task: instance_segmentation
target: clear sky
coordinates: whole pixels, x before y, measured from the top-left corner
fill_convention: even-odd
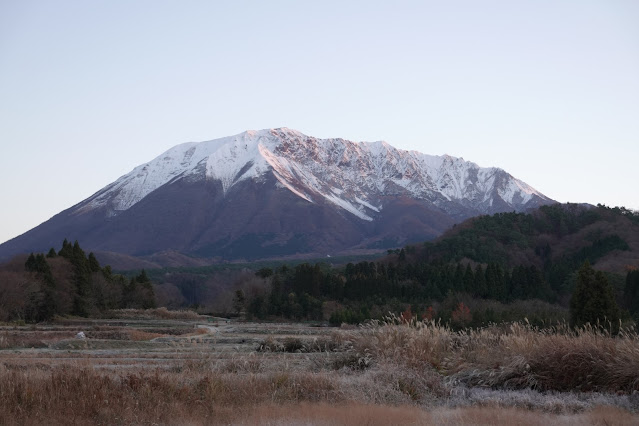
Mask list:
[[[139,0],[57,1],[0,0],[0,242],[17,236],[89,196],[122,175],[178,143],[214,139],[248,130],[287,126],[316,137],[340,137],[357,141],[385,140],[399,148],[459,156],[483,166],[499,166],[557,201],[602,203],[639,209],[639,0],[434,1],[181,1]]]

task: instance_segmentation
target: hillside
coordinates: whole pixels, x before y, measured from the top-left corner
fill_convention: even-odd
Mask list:
[[[389,255],[375,262],[350,263],[344,268],[331,269],[323,265],[305,265],[258,272],[259,276],[268,277],[273,285],[262,296],[256,295],[247,305],[254,316],[277,315],[296,318],[320,318],[327,315],[326,301],[337,303],[330,316],[333,322],[359,322],[366,318],[379,318],[389,311],[397,313],[404,311],[407,317],[425,317],[475,325],[526,318],[540,325],[567,319],[568,306],[576,281],[577,271],[588,261],[596,269],[606,271],[605,280],[611,284],[611,295],[623,309],[628,309],[624,319],[637,314],[639,280],[634,270],[639,267],[639,214],[622,208],[569,205],[542,206],[532,213],[503,213],[471,219],[457,226],[436,241],[389,251]],[[464,302],[464,311],[457,305]]]
[[[601,205],[596,207],[571,204],[555,205],[541,207],[528,214],[518,213],[503,213],[473,218],[455,226],[433,242],[415,246],[415,252],[410,255],[411,259],[430,262],[436,260],[447,262],[471,261],[478,263],[497,263],[505,267],[511,267],[523,264],[545,269],[564,264],[579,264],[587,260],[597,269],[609,272],[625,274],[628,269],[639,267],[639,214],[623,208],[609,208]]]

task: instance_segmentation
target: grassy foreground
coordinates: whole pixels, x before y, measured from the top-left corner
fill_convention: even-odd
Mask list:
[[[603,331],[587,329],[574,332],[563,326],[544,331],[519,323],[459,333],[429,321],[404,324],[394,317],[384,323],[349,329],[332,329],[290,324],[212,323],[194,319],[143,319],[60,323],[35,327],[3,327],[0,332],[0,424],[380,424],[637,424],[639,420],[639,339],[632,329],[614,338]],[[82,341],[71,337],[79,330],[84,330],[88,338]]]

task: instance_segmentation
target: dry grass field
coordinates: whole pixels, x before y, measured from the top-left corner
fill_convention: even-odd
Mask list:
[[[590,329],[575,333],[564,327],[541,331],[524,324],[496,326],[473,332],[456,332],[434,323],[417,322],[407,325],[391,317],[386,323],[354,328],[332,328],[298,324],[239,322],[155,309],[154,311],[119,311],[114,319],[61,319],[52,323],[22,326],[9,324],[0,327],[0,424],[106,424],[371,425],[407,424],[480,425],[505,424],[624,425],[639,424],[639,340],[632,330],[616,338]],[[74,338],[79,331],[85,332],[86,339]]]

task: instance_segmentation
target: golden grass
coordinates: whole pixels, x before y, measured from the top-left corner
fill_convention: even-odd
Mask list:
[[[67,425],[102,424],[184,424],[188,425],[211,424],[260,425],[432,425],[635,425],[639,419],[636,415],[615,407],[601,407],[575,414],[557,414],[495,406],[450,408],[442,407],[426,408],[413,405],[396,405],[361,403],[344,398],[327,377],[287,374],[238,376],[209,374],[202,377],[187,374],[178,382],[171,374],[123,374],[112,377],[85,368],[50,372],[23,372],[0,370],[0,425],[28,424]]]
[[[62,340],[63,345],[40,350],[22,349],[0,351],[0,424],[215,424],[328,425],[435,424],[612,425],[639,424],[639,418],[629,410],[639,410],[639,340],[632,330],[614,337],[592,327],[574,332],[562,325],[545,331],[520,323],[459,332],[430,321],[405,324],[392,317],[385,322],[350,329],[322,329],[303,326],[237,323],[221,327],[213,334],[190,339],[182,332],[207,333],[206,329],[181,328],[175,337],[164,321],[138,321],[117,327],[107,321],[93,325],[85,340]],[[78,325],[67,328],[56,325],[40,329],[23,328],[23,335],[38,338],[69,335]],[[565,390],[599,391],[608,393],[590,397],[590,392],[556,392]],[[148,341],[157,331],[166,331],[166,338]],[[145,340],[128,343],[121,340]],[[18,338],[20,331],[11,330]]]
[[[117,374],[99,373],[92,369],[80,366],[75,368],[64,368],[45,371],[37,369],[21,370],[11,370],[0,368],[0,424],[6,424],[13,420],[19,423],[43,422],[56,423],[56,417],[64,424],[112,423],[170,423],[178,419],[205,419],[217,415],[220,408],[234,408],[239,412],[243,407],[269,403],[297,403],[305,401],[336,401],[340,399],[339,392],[329,378],[324,374],[283,373],[243,375],[208,373],[202,374],[190,371],[172,372],[140,372]]]
[[[574,331],[563,325],[548,329],[540,329],[525,323],[515,323],[505,326],[493,326],[478,330],[453,331],[446,326],[430,321],[414,321],[409,324],[403,324],[395,317],[391,317],[384,323],[371,325],[351,333],[354,343],[354,352],[363,357],[371,357],[378,362],[394,361],[412,368],[431,366],[445,375],[468,385],[495,388],[569,391],[573,390],[619,392],[630,393],[639,391],[639,338],[634,330],[625,330],[617,336],[612,336],[604,330],[590,327]]]

